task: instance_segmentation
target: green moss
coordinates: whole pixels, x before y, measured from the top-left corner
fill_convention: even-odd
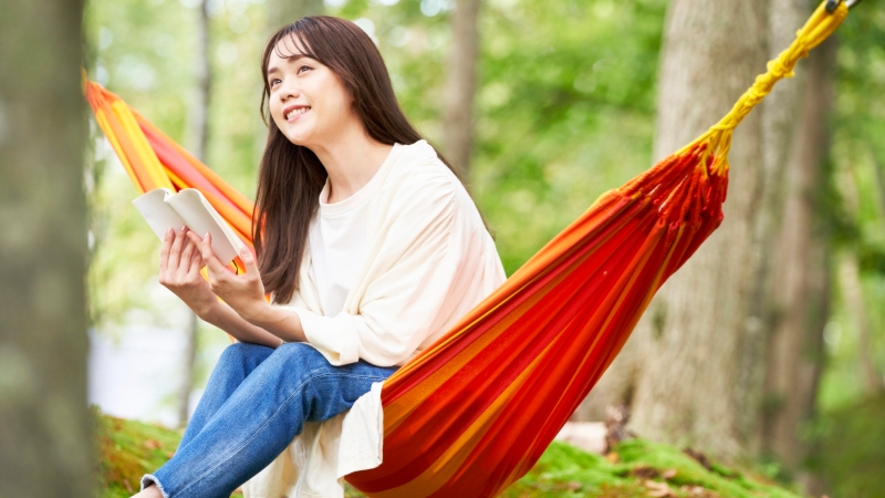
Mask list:
[[[583,452],[564,443],[554,442],[531,471],[504,493],[504,497],[542,497],[553,496],[576,497],[592,496],[619,497],[648,496],[652,486],[667,486],[672,496],[684,496],[752,498],[759,497],[784,498],[799,498],[800,495],[712,462],[709,469],[690,456],[671,446],[636,439],[621,443],[612,455],[619,463],[613,463],[604,457]]]
[[[595,497],[608,498],[636,498],[649,496],[653,486],[667,487],[673,497],[713,498],[717,497],[752,498],[800,498],[797,494],[712,462],[709,469],[690,456],[671,446],[636,439],[621,443],[610,457],[615,457],[613,462],[603,456],[585,452],[567,444],[554,441],[531,471],[502,494],[506,498],[542,497],[557,498]],[[181,437],[181,432],[153,425],[97,414],[98,429],[97,434],[101,457],[100,462],[103,490],[102,498],[128,497],[137,490],[140,476],[155,470],[171,457]],[[363,496],[348,485],[345,496],[352,498]]]
[[[173,454],[181,437],[181,432],[150,424],[122,419],[96,412],[96,433],[99,456],[99,473],[101,481],[102,498],[121,498],[130,496],[139,489],[140,478],[145,474],[153,472],[167,461]]]

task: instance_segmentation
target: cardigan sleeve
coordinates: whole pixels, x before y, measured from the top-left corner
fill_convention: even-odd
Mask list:
[[[303,308],[293,308],[299,315],[307,341],[322,352],[333,365],[351,364],[361,359],[378,366],[391,366],[404,363],[439,324],[438,316],[445,313],[446,302],[463,259],[474,257],[456,228],[458,196],[451,184],[447,182],[447,188],[436,188],[413,197],[388,213],[390,221],[382,230],[380,247],[375,254],[356,313],[345,311],[333,317],[326,317]]]

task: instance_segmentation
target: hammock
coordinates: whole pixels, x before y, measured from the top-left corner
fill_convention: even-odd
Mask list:
[[[688,145],[621,187],[603,194],[582,216],[560,233],[432,347],[400,369],[385,382],[382,394],[384,413],[384,455],[381,467],[348,475],[347,481],[370,497],[493,497],[529,470],[618,353],[657,290],[720,224],[727,186],[728,153],[734,128],[780,79],[790,74],[797,61],[832,33],[847,15],[847,6],[840,2],[831,15],[822,3],[799,33],[796,41],[776,59],[719,123]],[[249,243],[252,204],[114,95],[94,83],[86,82],[86,94],[98,121],[140,191],[161,187],[197,187]]]

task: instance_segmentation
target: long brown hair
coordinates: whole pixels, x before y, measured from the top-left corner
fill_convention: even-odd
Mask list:
[[[413,143],[423,138],[408,121],[398,103],[382,56],[368,35],[352,22],[328,16],[314,16],[301,19],[278,30],[270,39],[264,49],[261,68],[264,87],[260,109],[270,132],[260,166],[255,209],[253,216],[253,238],[263,283],[267,292],[274,292],[274,302],[288,302],[297,288],[298,273],[307,241],[309,224],[318,207],[318,198],[327,177],[326,170],[312,151],[289,141],[278,128],[270,115],[268,104],[270,89],[267,74],[269,59],[275,49],[278,56],[285,58],[292,55],[281,53],[277,46],[281,40],[291,37],[301,52],[331,69],[342,81],[354,98],[353,106],[369,136],[376,141],[388,145]]]

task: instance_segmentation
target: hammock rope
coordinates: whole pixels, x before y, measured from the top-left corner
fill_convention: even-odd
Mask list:
[[[759,104],[772,90],[775,84],[783,78],[790,78],[794,76],[794,69],[799,60],[806,57],[810,51],[829,37],[848,15],[850,5],[841,1],[833,8],[830,2],[825,1],[818,6],[802,28],[797,31],[797,37],[790,46],[767,64],[767,72],[757,76],[753,84],[738,100],[727,114],[716,124],[703,134],[675,154],[679,155],[701,142],[709,142],[711,146],[708,153],[722,158],[714,164],[713,169],[718,171],[729,169],[728,156],[733,131],[755,106]]]
[[[822,4],[798,33],[796,41],[775,59],[723,119],[695,140],[619,188],[606,192],[581,216],[561,232],[437,342],[387,380],[381,393],[384,410],[384,462],[377,468],[348,475],[346,480],[370,497],[494,497],[529,470],[618,353],[659,287],[688,259],[721,222],[728,181],[728,155],[733,130],[779,79],[791,76],[796,62],[831,34],[846,16],[848,8],[842,1],[830,15]],[[252,204],[114,95],[93,82],[85,82],[85,90],[98,122],[140,191],[165,186],[199,188],[250,246]]]

